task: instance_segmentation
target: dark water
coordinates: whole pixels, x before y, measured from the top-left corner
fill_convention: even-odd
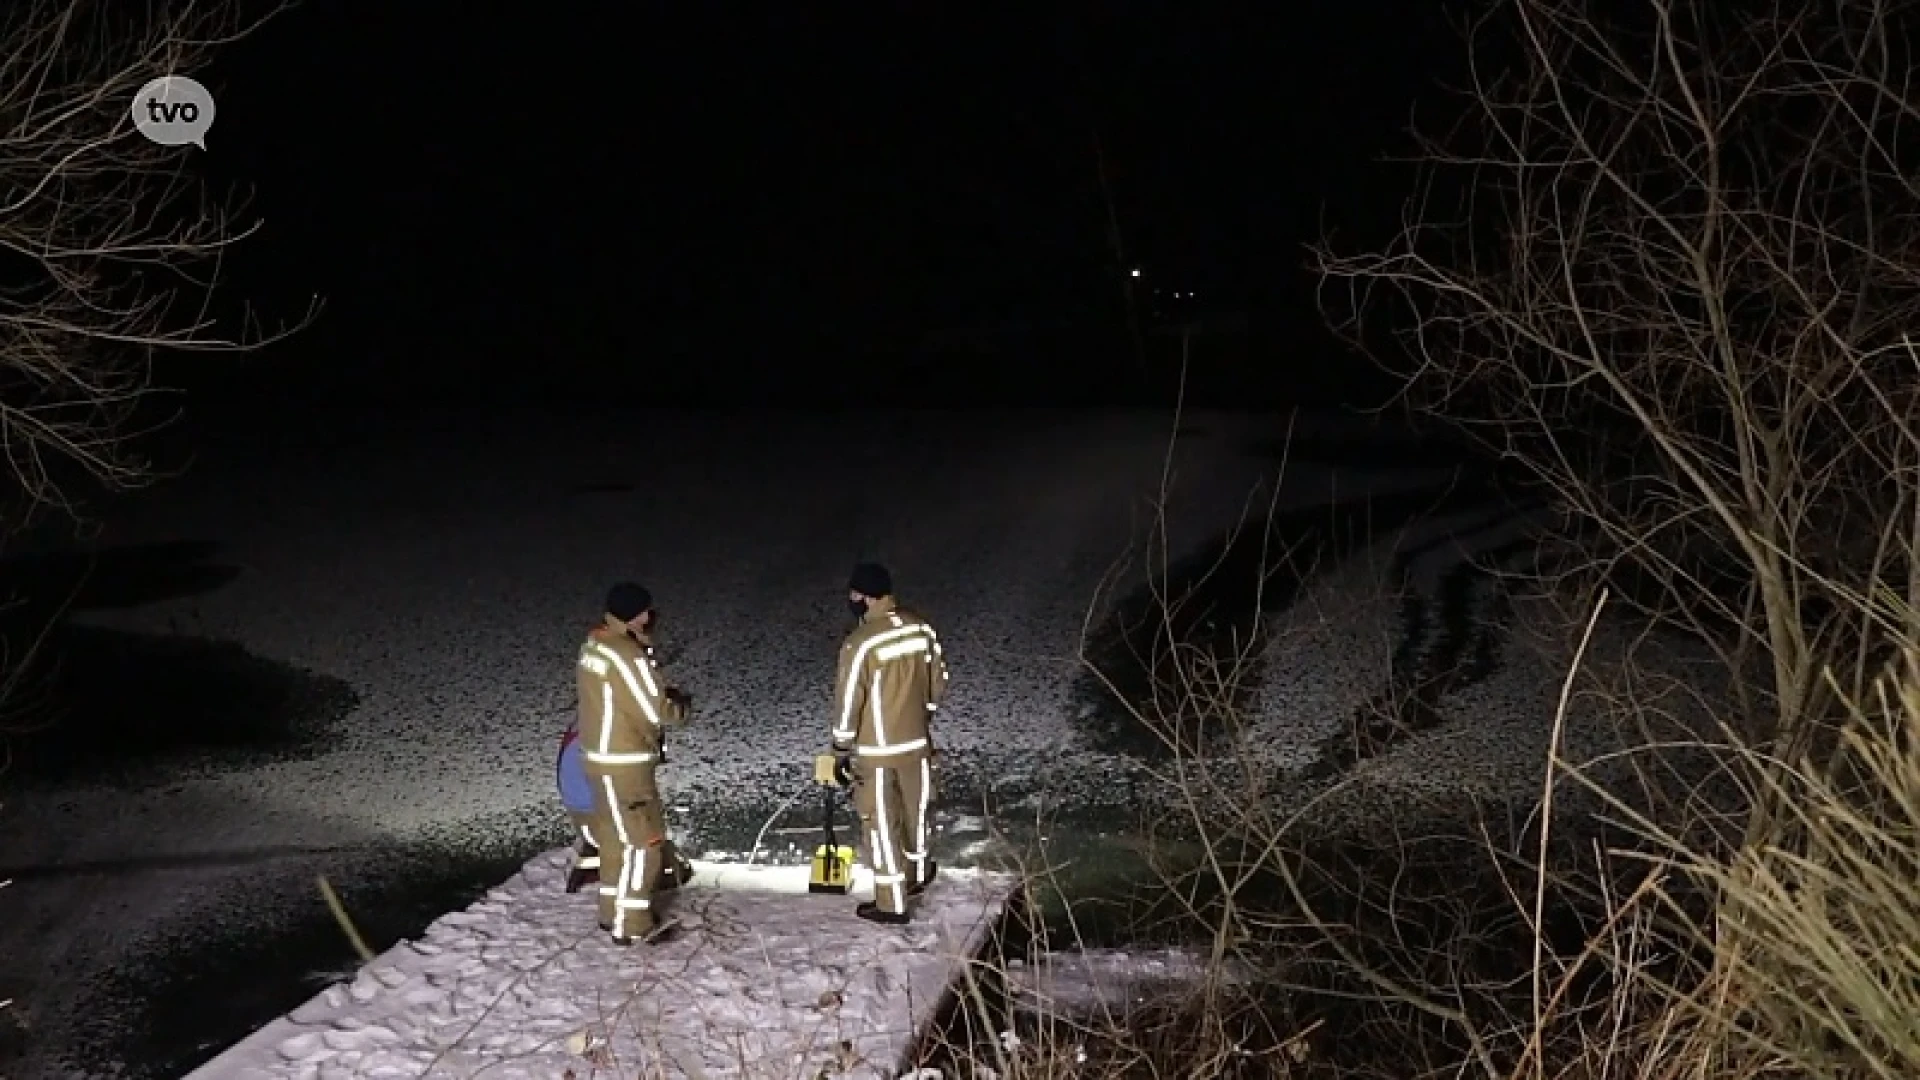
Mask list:
[[[9,771],[0,780],[13,789],[90,784],[131,790],[164,783],[183,770],[308,758],[325,749],[338,721],[358,704],[354,689],[339,679],[297,669],[254,655],[238,644],[195,636],[188,625],[166,634],[139,634],[86,625],[75,616],[204,594],[235,580],[241,570],[218,562],[215,544],[174,543],[0,559],[0,592],[17,599],[0,616],[11,684],[7,686]]]
[[[73,1060],[91,1067],[118,1066],[121,1076],[167,1080],[184,1075],[272,1020],[299,1006],[333,980],[350,977],[360,960],[324,902],[314,877],[325,872],[359,934],[376,953],[422,933],[439,916],[466,907],[512,875],[536,852],[551,846],[554,838],[527,840],[525,822],[502,822],[495,842],[483,846],[454,839],[344,854],[303,863],[306,873],[284,872],[262,877],[263,904],[221,917],[215,912],[110,972],[93,987],[84,1015],[113,1018],[77,1040]]]
[[[0,590],[18,599],[0,615],[12,684],[7,743],[12,765],[0,779],[0,793],[87,785],[123,790],[168,788],[188,773],[312,757],[327,748],[359,698],[350,684],[256,656],[237,644],[194,636],[191,617],[170,634],[135,634],[78,624],[74,615],[206,594],[237,578],[240,569],[222,564],[212,543],[178,543],[0,560]],[[88,985],[79,1014],[88,1019],[56,1049],[75,1067],[137,1079],[177,1077],[318,992],[326,973],[352,970],[356,953],[321,898],[314,878],[326,873],[373,950],[419,935],[434,918],[467,905],[560,838],[551,808],[536,807],[509,820],[480,822],[405,846],[374,837],[343,836],[325,846],[230,849],[210,839],[214,854],[154,858],[135,851],[107,861],[28,862],[0,850],[0,875],[24,890],[47,880],[98,875],[142,875],[162,889],[177,870],[257,876],[165,938],[148,941]],[[0,1074],[34,1033],[0,1024]]]

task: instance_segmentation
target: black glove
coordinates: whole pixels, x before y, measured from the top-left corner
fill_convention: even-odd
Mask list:
[[[842,787],[850,787],[853,779],[852,753],[848,751],[835,751],[834,777],[837,784]]]

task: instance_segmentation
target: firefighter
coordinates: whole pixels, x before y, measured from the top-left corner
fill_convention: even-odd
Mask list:
[[[684,884],[690,870],[667,838],[665,813],[656,777],[666,727],[683,725],[690,710],[691,696],[666,684],[654,657],[650,631],[655,622],[652,595],[642,586],[626,581],[609,589],[602,625],[591,630],[578,655],[579,726],[584,770],[594,792],[594,817],[589,829],[600,844],[599,926],[620,946],[641,938],[662,939],[652,904],[666,867],[677,870],[670,885]]]
[[[566,893],[576,893],[589,884],[599,884],[600,878],[599,841],[595,835],[597,812],[594,794],[595,786],[586,774],[583,748],[579,740],[579,724],[576,719],[563,734],[556,764],[556,777],[560,798],[576,833],[575,858],[565,886]],[[670,853],[662,868],[656,891],[675,889],[692,875],[692,868],[677,851],[670,835],[664,845]],[[664,744],[660,755],[663,765],[666,759]]]
[[[949,675],[941,644],[932,626],[920,616],[895,604],[890,572],[880,565],[865,562],[855,567],[849,582],[849,604],[858,621],[840,649],[832,737],[838,775],[851,782],[875,886],[874,901],[858,905],[857,916],[885,925],[910,922],[907,899],[922,892],[938,871],[928,854],[928,807],[935,791],[930,721],[946,697]]]

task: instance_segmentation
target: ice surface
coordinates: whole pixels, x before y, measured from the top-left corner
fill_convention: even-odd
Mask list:
[[[1599,766],[1592,780],[1623,782],[1639,761],[1625,751],[1666,740],[1662,758],[1670,767],[1682,760],[1684,740],[1717,736],[1703,703],[1729,700],[1722,670],[1705,644],[1665,632],[1651,633],[1636,620],[1613,610],[1602,613],[1580,663],[1586,679],[1575,678],[1566,719],[1556,734],[1555,717],[1569,673],[1574,670],[1579,635],[1566,613],[1544,596],[1519,597],[1503,663],[1486,681],[1465,687],[1441,701],[1442,724],[1407,741],[1398,754],[1385,755],[1362,770],[1367,782],[1383,787],[1434,789],[1437,779],[1450,790],[1470,792],[1492,802],[1539,797],[1553,760],[1565,801],[1584,798],[1583,785],[1564,778],[1566,769]],[[1642,731],[1595,690],[1592,678],[1609,679],[1630,656],[1635,674],[1637,703],[1646,711],[1637,720],[1657,716],[1656,731]],[[1434,763],[1445,765],[1436,779]]]
[[[950,756],[1013,759],[1074,748],[1069,701],[1082,624],[1104,573],[1148,524],[1173,432],[1169,416],[1128,413],[910,418],[848,430],[831,418],[650,418],[646,438],[629,447],[578,422],[526,419],[431,440],[365,441],[324,458],[251,468],[246,460],[213,460],[109,528],[116,544],[219,535],[220,559],[245,567],[240,580],[202,596],[89,617],[121,629],[191,633],[240,641],[257,654],[352,682],[360,705],[322,754],[195,778],[220,792],[274,791],[285,802],[382,835],[553,800],[548,747],[572,709],[568,664],[608,582],[630,576],[648,583],[661,605],[663,647],[700,706],[693,726],[675,738],[667,771],[673,791],[693,802],[770,809],[802,782],[825,729],[834,651],[847,626],[841,595],[847,569],[860,556],[889,563],[904,601],[924,609],[941,629],[956,681],[939,737]],[[1242,446],[1248,418],[1200,416],[1173,451],[1175,547],[1232,524],[1271,467]],[[1291,483],[1316,496],[1326,479],[1305,471]],[[615,479],[632,491],[569,492]]]
[[[679,939],[620,948],[597,929],[591,889],[571,896],[562,890],[570,854],[561,849],[535,858],[515,877],[466,910],[443,916],[417,941],[401,942],[355,974],[191,1073],[188,1080],[379,1080],[422,1077],[552,1080],[568,1073],[648,1077],[799,1077],[892,1078],[906,1068],[917,1034],[933,1018],[961,964],[980,950],[1016,884],[1008,874],[945,870],[921,898],[913,925],[883,928],[855,918],[851,907],[870,893],[870,875],[858,875],[851,898],[807,894],[805,868],[697,865],[694,883],[670,897],[683,931]]]
[[[1007,964],[1006,981],[1017,1005],[1046,1015],[1079,1020],[1121,1018],[1131,1009],[1144,1004],[1164,1004],[1171,998],[1190,993],[1210,978],[1230,983],[1246,979],[1247,973],[1234,966],[1210,972],[1204,958],[1196,951],[1182,948],[1159,948],[1134,950],[1078,949],[1046,953],[1031,963],[1015,959]]]
[[[368,872],[393,850],[430,841],[440,851],[510,852],[510,864],[559,840],[551,754],[572,709],[572,655],[609,581],[635,576],[656,592],[672,674],[697,696],[695,724],[674,739],[663,776],[687,850],[721,862],[739,855],[769,813],[806,784],[826,727],[846,571],[862,556],[890,563],[903,596],[940,625],[956,682],[938,734],[947,766],[1010,792],[1040,788],[1054,805],[1092,802],[1126,790],[1143,763],[1093,752],[1081,737],[1071,679],[1090,603],[1103,586],[1123,592],[1145,567],[1115,582],[1106,574],[1152,523],[1175,423],[1158,413],[928,414],[881,418],[650,414],[626,428],[592,417],[418,413],[385,430],[290,434],[284,451],[212,448],[186,477],[116,507],[102,545],[211,540],[240,577],[211,593],[85,617],[121,630],[230,639],[256,655],[351,683],[358,706],[302,751],[238,766],[185,760],[156,764],[149,783],[15,792],[0,810],[0,867],[26,870],[0,900],[1,993],[36,1033],[35,1047],[65,1049],[93,979],[185,944],[266,938],[315,910],[314,875]],[[1270,653],[1266,748],[1290,765],[1352,697],[1375,693],[1398,627],[1392,604],[1376,604],[1368,567],[1348,566],[1317,580]],[[1189,414],[1171,462],[1170,547],[1175,556],[1268,505],[1274,462],[1248,450],[1286,427],[1268,418]],[[1299,508],[1376,493],[1444,488],[1452,474],[1293,461],[1282,478],[1279,505]],[[810,825],[815,808],[804,798],[779,825]]]
[[[1267,622],[1266,668],[1255,711],[1240,734],[1239,752],[1280,769],[1300,769],[1313,762],[1322,740],[1351,722],[1355,712],[1388,687],[1394,654],[1408,631],[1402,624],[1400,584],[1392,575],[1396,559],[1405,559],[1406,587],[1425,599],[1435,600],[1446,575],[1540,529],[1541,516],[1496,506],[1420,518],[1406,528],[1310,578],[1294,602]],[[1471,618],[1484,618],[1495,584],[1484,577],[1474,592]],[[1526,668],[1504,678],[1540,681],[1538,669]],[[1440,635],[1431,631],[1422,643],[1428,651],[1438,643]],[[1454,784],[1460,777],[1446,772],[1440,782]],[[1473,761],[1466,767],[1477,775],[1480,765]]]
[[[1053,798],[1109,790],[1110,762],[1080,753],[1070,678],[1087,609],[1104,576],[1149,520],[1175,424],[1166,413],[921,414],[848,423],[845,417],[652,413],[624,428],[602,417],[420,411],[384,429],[293,430],[284,449],[210,447],[186,476],[114,506],[101,546],[210,540],[239,578],[209,593],[83,616],[120,631],[226,639],[265,659],[346,681],[360,700],[313,744],[245,763],[155,762],[147,783],[11,792],[0,809],[0,867],[25,868],[0,911],[0,992],[36,1033],[34,1053],[78,1045],[73,1018],[99,1013],[85,995],[98,978],[198,942],[262,938],[315,912],[314,875],[378,877],[401,848],[521,857],[563,840],[551,773],[555,742],[572,709],[571,659],[608,583],[627,576],[647,582],[660,602],[672,674],[697,695],[695,723],[675,738],[661,779],[679,810],[671,821],[690,853],[724,858],[745,848],[766,815],[804,785],[827,730],[834,653],[845,630],[844,575],[861,556],[889,562],[905,598],[941,626],[956,684],[938,736],[950,773],[1032,785],[1042,764]],[[1272,465],[1244,447],[1259,418],[1194,416],[1174,455],[1181,534],[1203,537],[1232,522]],[[781,825],[810,825],[814,809],[804,800]]]

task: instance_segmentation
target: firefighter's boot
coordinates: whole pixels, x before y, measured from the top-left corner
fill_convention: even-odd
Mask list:
[[[922,894],[931,883],[936,879],[938,871],[938,863],[934,860],[930,858],[925,860],[921,878],[908,886],[906,890],[908,897],[916,897]]]
[[[877,903],[865,902],[856,906],[856,915],[862,919],[884,925],[905,925],[911,922],[911,915],[906,912],[890,912],[880,907]]]
[[[599,883],[600,854],[597,847],[583,839],[578,843],[573,866],[569,873],[565,886],[565,891],[570,894],[580,892],[586,885]]]

